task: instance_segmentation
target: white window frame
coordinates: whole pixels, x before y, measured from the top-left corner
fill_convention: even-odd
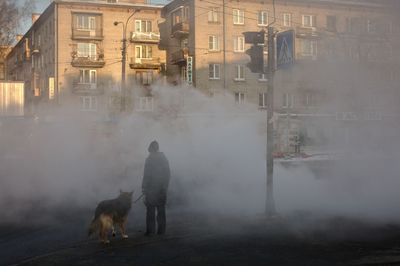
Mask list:
[[[244,49],[245,41],[243,36],[236,36],[234,39],[234,52],[244,52]]]
[[[244,10],[240,9],[233,9],[232,13],[233,15],[233,24],[236,25],[244,25]]]
[[[81,111],[96,111],[98,105],[97,96],[80,96],[81,106]]]
[[[308,57],[310,56],[314,58],[317,56],[318,42],[315,40],[303,39],[302,42],[302,56],[306,56]],[[305,49],[306,42],[309,46],[309,48],[307,49]]]
[[[92,85],[91,88],[95,88],[97,83],[97,71],[92,69],[80,69],[79,82],[79,84],[90,84]],[[89,75],[88,77],[86,76]]]
[[[219,36],[215,35],[209,35],[208,38],[208,47],[209,51],[220,51],[219,38]]]
[[[292,14],[290,13],[284,13],[283,16],[283,26],[286,27],[291,27],[292,25]]]
[[[239,105],[242,104],[246,103],[245,102],[245,93],[243,92],[235,92],[235,96],[234,94],[235,99],[235,103]]]
[[[234,80],[237,81],[244,81],[245,79],[245,69],[244,65],[236,65],[235,68],[235,76]]]
[[[302,27],[309,28],[315,28],[316,26],[316,16],[314,15],[302,15]],[[308,18],[309,22],[310,23],[306,23],[306,18]]]
[[[264,82],[268,81],[267,80],[267,74],[263,73],[259,73],[259,77],[258,80]]]
[[[258,26],[264,26],[268,25],[269,21],[269,15],[268,11],[264,10],[260,10],[262,11],[258,11],[258,22],[257,20]]]
[[[290,93],[283,93],[283,101],[282,108],[293,108],[295,103],[295,95]]]
[[[76,29],[78,30],[87,31],[91,31],[96,30],[96,16],[92,16],[88,14],[76,14]]]
[[[141,63],[141,59],[152,59],[152,46],[150,45],[135,45],[135,59],[138,59],[137,63]]]
[[[152,26],[153,28],[152,21],[150,20],[135,20],[135,32],[146,33],[151,33],[152,31]]]
[[[209,79],[212,80],[216,80],[220,79],[220,64],[209,64]]]
[[[208,22],[215,23],[219,22],[219,8],[217,7],[209,7],[208,16]]]
[[[82,57],[93,59],[93,60],[96,59],[97,53],[97,45],[93,43],[78,43],[77,46],[77,55],[79,58]]]
[[[154,110],[154,98],[152,97],[139,97],[139,103],[137,111],[147,112],[151,111],[150,112]]]
[[[261,92],[263,93],[259,93],[259,105],[258,103],[259,108],[264,109],[268,108],[267,107],[267,93],[265,92]]]

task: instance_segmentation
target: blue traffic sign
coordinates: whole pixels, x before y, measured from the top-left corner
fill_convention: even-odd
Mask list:
[[[294,50],[295,46],[294,41],[294,32],[293,30],[289,30],[287,31],[281,32],[277,34],[276,45],[277,43],[277,68],[279,69],[288,67],[294,63],[294,57],[295,59]]]

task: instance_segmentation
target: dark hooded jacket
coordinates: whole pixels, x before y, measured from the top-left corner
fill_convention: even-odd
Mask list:
[[[170,176],[170,172],[169,163],[164,153],[160,152],[151,152],[147,158],[145,162],[144,173],[142,185],[142,190],[145,196],[145,205],[163,205],[166,203],[167,191],[169,184]]]

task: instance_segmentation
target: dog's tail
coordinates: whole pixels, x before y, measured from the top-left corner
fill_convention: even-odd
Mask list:
[[[94,217],[90,225],[89,224],[88,233],[88,237],[90,237],[93,233],[97,231],[99,223],[98,218],[99,217]]]

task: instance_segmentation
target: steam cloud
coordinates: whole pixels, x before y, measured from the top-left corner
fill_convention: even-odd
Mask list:
[[[172,178],[170,189],[170,208],[224,214],[251,215],[263,212],[265,197],[265,156],[266,138],[265,134],[266,114],[257,110],[254,105],[235,106],[231,95],[210,98],[190,88],[170,88],[158,85],[154,89],[161,111],[154,114],[135,113],[117,121],[99,122],[105,117],[95,117],[71,110],[35,120],[16,123],[2,122],[1,127],[1,157],[0,206],[5,214],[5,222],[21,220],[28,211],[40,211],[66,205],[92,209],[98,201],[116,196],[119,189],[141,191],[140,187],[144,161],[147,155],[147,146],[153,140],[159,140],[161,150],[165,152],[171,164]],[[385,221],[398,221],[400,216],[397,210],[399,199],[399,158],[398,145],[393,141],[398,135],[398,126],[391,120],[387,122],[381,121],[356,128],[343,150],[343,136],[331,134],[326,137],[326,149],[341,150],[340,155],[318,173],[310,163],[287,167],[276,164],[275,173],[275,193],[277,209],[285,215],[299,210],[329,215],[341,215]],[[325,121],[316,124],[328,133],[332,127]],[[366,92],[357,89],[359,83],[354,90],[355,95]],[[325,111],[332,107],[327,105],[320,109]]]

